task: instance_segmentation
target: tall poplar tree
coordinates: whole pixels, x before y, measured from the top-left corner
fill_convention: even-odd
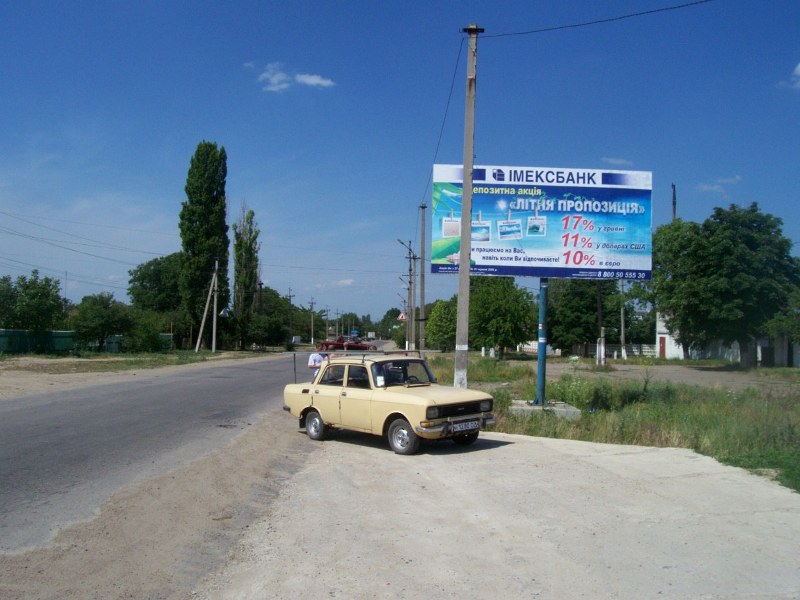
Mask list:
[[[239,331],[240,343],[244,346],[248,341],[249,326],[252,319],[254,303],[256,301],[259,276],[258,254],[260,247],[258,236],[260,232],[254,221],[254,210],[248,210],[243,203],[238,223],[232,225],[234,236],[234,308],[233,312]]]
[[[198,146],[190,162],[185,189],[187,200],[183,202],[180,214],[180,229],[182,244],[180,279],[180,290],[182,301],[195,327],[199,325],[215,264],[218,260],[217,282],[218,286],[218,311],[228,306],[230,296],[228,274],[228,253],[229,241],[226,217],[226,197],[225,190],[227,171],[227,158],[225,149],[211,142],[203,141]]]

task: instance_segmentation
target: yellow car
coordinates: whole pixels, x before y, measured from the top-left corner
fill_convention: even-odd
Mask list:
[[[311,439],[322,440],[329,429],[346,429],[386,436],[390,447],[398,454],[414,454],[419,448],[421,439],[451,438],[455,443],[466,445],[477,441],[480,429],[494,423],[492,396],[484,392],[440,385],[436,381],[424,359],[404,354],[331,357],[325,361],[312,382],[289,384],[284,388],[284,409],[299,419],[299,427],[304,428]]]

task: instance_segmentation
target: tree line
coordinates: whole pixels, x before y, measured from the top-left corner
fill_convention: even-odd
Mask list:
[[[204,140],[191,158],[179,218],[181,251],[140,264],[129,272],[129,306],[106,292],[85,297],[74,306],[59,295],[60,281],[32,272],[30,277],[0,277],[0,328],[39,331],[53,329],[73,329],[81,340],[98,342],[100,349],[109,335],[124,334],[127,349],[140,351],[161,349],[161,334],[170,332],[179,346],[193,347],[198,337],[212,277],[216,269],[217,308],[227,316],[218,321],[218,346],[233,348],[286,345],[298,334],[304,341],[354,331],[371,332],[405,346],[406,326],[397,320],[400,310],[392,308],[378,321],[351,313],[333,315],[294,305],[290,298],[260,283],[260,232],[253,211],[242,205],[237,220],[228,228],[226,195],[227,159],[225,148]],[[748,207],[717,208],[703,223],[675,220],[656,229],[653,236],[653,279],[623,287],[615,280],[550,279],[547,328],[549,345],[566,351],[596,340],[604,328],[609,344],[621,338],[624,327],[626,343],[654,344],[657,312],[663,315],[667,328],[688,351],[716,340],[739,343],[743,363],[751,364],[755,340],[764,336],[785,336],[800,340],[800,259],[792,256],[792,243],[783,235],[781,219],[761,212],[755,202]],[[509,277],[470,277],[470,344],[473,348],[496,347],[502,350],[537,338],[538,305],[534,294]],[[457,297],[428,304],[425,332],[426,347],[451,351],[455,344]],[[228,276],[229,228],[233,235],[233,286]],[[205,328],[204,343],[209,346],[209,327]]]
[[[727,345],[738,342],[742,366],[753,366],[755,359],[755,345],[759,339],[766,337],[800,340],[800,259],[792,255],[792,241],[783,235],[781,218],[761,212],[756,202],[747,207],[715,208],[711,216],[701,223],[676,220],[657,228],[653,236],[653,280],[633,283],[623,292],[616,280],[550,279],[546,328],[549,345],[568,351],[596,340],[604,327],[607,343],[620,341],[624,325],[626,343],[655,343],[657,313],[661,315],[668,330],[683,347],[685,354],[719,340]],[[470,345],[475,346],[509,346],[536,338],[536,323],[531,320],[537,305],[532,295],[516,287],[509,278],[473,277],[470,284]],[[439,301],[428,314],[427,342],[435,346],[452,349],[455,343],[456,296],[448,300]]]

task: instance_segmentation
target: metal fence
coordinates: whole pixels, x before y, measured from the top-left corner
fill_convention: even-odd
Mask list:
[[[0,329],[0,352],[10,354],[37,353],[58,354],[72,351],[76,343],[75,333],[71,331],[30,331],[14,329]]]
[[[79,349],[94,351],[99,351],[99,342],[80,344],[74,331],[36,331],[13,329],[0,329],[0,353],[5,354],[67,354]],[[125,337],[120,335],[107,336],[102,352],[117,353],[125,351]],[[161,351],[175,350],[175,346],[172,335],[168,333],[161,333],[160,337],[161,341]]]

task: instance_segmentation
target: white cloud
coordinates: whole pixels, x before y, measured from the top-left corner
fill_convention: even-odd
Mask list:
[[[355,279],[350,278],[328,282],[319,282],[314,285],[314,289],[320,290],[324,290],[334,288],[342,288],[351,287],[355,283]]]
[[[298,83],[305,85],[316,87],[330,87],[335,85],[333,81],[318,75],[306,74],[297,74],[294,79]]]
[[[723,186],[719,184],[713,184],[701,183],[696,186],[697,191],[719,194],[722,195],[726,195],[726,192]]]
[[[276,62],[268,64],[263,72],[258,77],[258,82],[266,82],[263,88],[264,91],[279,92],[283,91],[291,86],[291,78],[281,69],[281,64]]]
[[[311,74],[299,74],[291,75],[285,71],[281,63],[274,62],[267,65],[261,74],[258,76],[257,81],[264,84],[262,90],[269,92],[281,92],[291,87],[296,84],[320,88],[325,88],[334,86],[335,84],[332,80],[319,75]],[[254,67],[253,63],[245,63],[243,67],[249,69]]]
[[[742,178],[739,174],[731,177],[718,178],[712,183],[701,183],[696,186],[697,191],[717,194],[727,198],[728,195],[727,186],[735,185],[742,181]]]
[[[788,81],[782,81],[778,83],[779,87],[789,88],[796,90],[800,90],[800,63],[798,63],[789,77]]]
[[[621,158],[607,157],[603,157],[602,161],[613,166],[633,166],[633,162],[627,159]]]

